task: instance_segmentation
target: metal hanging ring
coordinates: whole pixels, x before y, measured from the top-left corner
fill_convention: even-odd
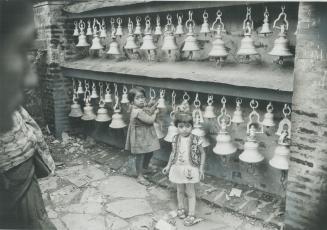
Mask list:
[[[236,103],[240,105],[242,103],[242,99],[240,98],[236,98]]]
[[[207,14],[206,9],[203,14],[203,18],[206,19],[208,19],[208,12]]]
[[[186,91],[185,90],[183,97],[184,102],[185,101],[189,101],[190,99],[190,97]]]
[[[258,108],[258,104],[259,105],[257,100],[252,99],[250,102],[250,106],[253,110]]]
[[[272,112],[273,110],[273,106],[271,102],[270,101],[266,108],[267,112]]]
[[[285,117],[289,116],[291,114],[291,110],[288,104],[285,104],[283,109],[283,113]]]
[[[207,104],[211,106],[213,103],[213,95],[208,95]]]

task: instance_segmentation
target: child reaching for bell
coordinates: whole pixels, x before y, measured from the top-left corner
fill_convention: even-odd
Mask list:
[[[195,212],[196,201],[195,188],[195,184],[200,182],[200,179],[204,179],[204,174],[205,152],[202,146],[202,142],[200,138],[192,134],[193,122],[192,114],[185,112],[180,112],[175,115],[174,123],[178,130],[178,134],[173,138],[172,147],[172,151],[167,166],[162,170],[165,175],[169,174],[169,180],[173,183],[177,183],[177,195],[178,207],[177,214],[179,218],[184,219],[184,226],[191,226],[196,223]],[[188,202],[188,212],[185,210],[184,201],[185,193],[187,194]]]
[[[147,170],[154,151],[159,150],[160,146],[153,124],[159,111],[156,107],[156,103],[152,108],[147,108],[146,95],[144,88],[140,87],[134,87],[129,91],[128,95],[128,99],[131,105],[130,121],[127,134],[127,138],[125,146],[125,149],[131,152],[135,157],[135,165],[137,176],[138,182],[145,185],[149,185],[149,183],[144,177],[143,175],[146,169]]]

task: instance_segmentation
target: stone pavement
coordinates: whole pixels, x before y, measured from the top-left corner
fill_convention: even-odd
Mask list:
[[[103,145],[94,143],[92,139],[84,140],[78,138],[66,137],[60,142],[48,137],[47,139],[56,161],[63,161],[64,165],[58,169],[54,176],[39,181],[49,216],[59,230],[86,230],[90,229],[95,230],[107,229],[112,230],[151,230],[159,220],[169,216],[176,208],[176,193],[174,188],[161,173],[156,173],[148,178],[157,182],[147,187],[137,183],[134,177],[130,177],[122,174],[131,164],[127,154],[116,149]],[[263,194],[253,190],[238,198],[231,197],[227,203],[223,198],[228,199],[227,190],[218,189],[207,179],[206,183],[200,184],[198,192],[197,215],[205,220],[191,227],[184,227],[182,221],[176,218],[168,218],[180,230],[188,229],[193,230],[265,230],[280,229],[268,223],[271,221],[261,221],[241,214],[249,211],[254,215],[260,215],[261,210],[271,211],[274,206],[278,206],[278,202],[274,198],[266,197],[266,204],[262,203]],[[225,207],[234,205],[239,208],[239,213],[231,212],[232,208],[228,210],[219,208],[217,206]],[[207,197],[213,197],[214,202],[204,202],[211,200]],[[235,202],[240,199],[244,202]]]

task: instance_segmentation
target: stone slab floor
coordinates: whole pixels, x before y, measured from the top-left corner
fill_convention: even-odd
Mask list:
[[[50,148],[54,157],[57,162],[62,161],[63,165],[57,169],[56,175],[40,180],[40,184],[47,210],[50,218],[59,230],[150,230],[155,229],[155,225],[161,218],[168,218],[175,225],[178,230],[272,230],[277,228],[268,224],[242,215],[217,208],[212,205],[199,200],[197,203],[197,215],[205,220],[191,227],[184,227],[182,221],[177,218],[172,218],[170,214],[176,209],[176,193],[174,189],[162,188],[155,184],[147,187],[136,182],[135,178],[124,175],[109,167],[97,163],[89,159],[88,156],[90,151],[99,151],[99,145],[89,140],[83,140],[65,136],[62,141],[47,137]]]

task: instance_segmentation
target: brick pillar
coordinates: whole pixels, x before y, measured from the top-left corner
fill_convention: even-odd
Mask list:
[[[68,1],[43,1],[34,5],[35,21],[38,36],[36,44],[44,44],[46,51],[46,59],[43,63],[44,67],[42,72],[40,73],[40,81],[42,101],[42,105],[45,121],[49,128],[56,136],[60,136],[62,131],[67,129],[69,122],[68,118],[70,98],[68,91],[69,87],[67,87],[71,82],[63,77],[60,68],[60,64],[64,59],[64,53],[63,51],[67,42],[65,38],[65,34],[66,30],[64,21],[65,19],[62,9],[67,2]]]
[[[297,40],[295,64],[292,124],[292,141],[289,173],[286,200],[286,218],[285,222],[287,230],[320,230],[327,229],[325,222],[327,223],[327,135],[327,72],[323,75],[326,70],[327,42],[327,3],[316,3],[300,2],[299,8],[297,34]]]

